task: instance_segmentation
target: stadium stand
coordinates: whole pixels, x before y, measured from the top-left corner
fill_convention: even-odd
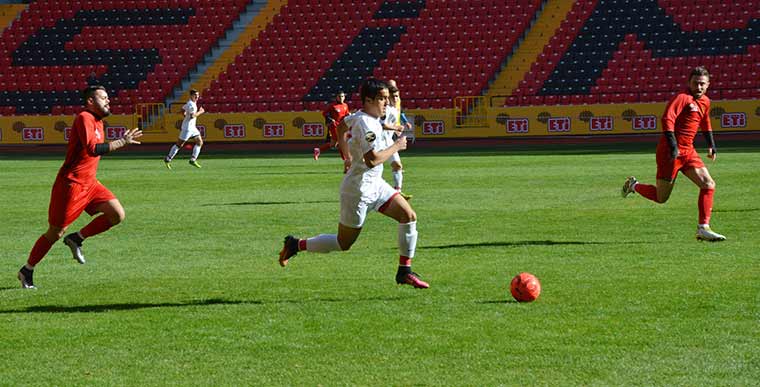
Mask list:
[[[464,0],[358,1],[347,6],[340,2],[319,2],[311,0],[290,0],[273,21],[203,93],[206,105],[213,111],[241,111],[320,110],[339,88],[349,93],[352,105],[358,105],[356,87],[367,76],[397,79],[404,92],[406,108],[449,108],[453,97],[460,95],[480,95],[535,16],[541,0]],[[229,95],[236,96],[234,101],[229,100]]]
[[[594,103],[660,102],[668,100],[674,90],[684,87],[684,76],[696,65],[705,65],[714,74],[708,94],[714,99],[747,99],[760,97],[760,1],[731,2],[668,0],[602,0],[598,1],[577,1],[540,56],[507,100],[507,105],[575,104]]]
[[[113,113],[130,113],[137,102],[161,102],[171,89],[231,25],[248,0],[225,0],[210,2],[183,0],[134,0],[115,2],[82,2],[70,0],[44,0],[31,3],[10,26],[4,30],[0,47],[0,108],[4,114],[72,114],[80,108],[79,92],[87,83],[88,74],[95,72],[95,81],[106,86],[112,98],[111,105]]]

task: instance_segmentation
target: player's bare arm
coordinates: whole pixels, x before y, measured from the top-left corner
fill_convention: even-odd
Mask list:
[[[200,107],[197,112],[193,114],[193,118],[196,118],[201,115],[205,113],[205,109],[202,107]]]
[[[340,152],[345,156],[344,165],[347,169],[351,164],[351,154],[348,148],[347,136],[349,129],[347,125],[344,121],[339,124],[337,129],[338,131],[337,141]]]
[[[364,161],[367,166],[371,168],[381,164],[387,160],[395,153],[407,149],[407,140],[405,136],[401,136],[389,147],[378,152],[371,150],[364,154]]]
[[[132,128],[134,129],[128,130],[124,133],[123,137],[117,140],[106,143],[96,145],[96,153],[101,155],[107,153],[117,150],[131,144],[141,144],[138,140],[144,134],[141,130],[137,128]]]

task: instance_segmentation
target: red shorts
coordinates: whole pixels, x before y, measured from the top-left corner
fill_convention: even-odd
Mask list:
[[[657,179],[675,181],[676,178],[679,171],[683,171],[694,168],[703,168],[705,165],[694,148],[682,153],[674,160],[671,159],[670,148],[666,144],[663,146],[658,146],[656,155],[657,167]]]
[[[337,126],[329,126],[328,128],[331,141],[336,142],[338,141],[338,135]]]
[[[48,215],[48,220],[51,225],[64,228],[74,222],[84,210],[91,216],[98,212],[95,208],[100,204],[111,200],[116,199],[115,195],[98,181],[88,185],[84,185],[65,179],[57,178],[52,189]]]

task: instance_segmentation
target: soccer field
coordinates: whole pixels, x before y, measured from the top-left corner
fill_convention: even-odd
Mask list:
[[[712,226],[729,240],[716,244],[695,242],[698,188],[681,175],[669,202],[661,206],[635,195],[623,200],[619,189],[628,174],[652,184],[655,172],[654,147],[647,153],[474,152],[401,154],[406,170],[404,182],[418,216],[419,241],[413,267],[432,287],[424,291],[395,285],[397,226],[393,220],[373,212],[351,251],[328,254],[299,253],[285,269],[276,264],[284,235],[310,236],[337,231],[341,161],[331,152],[316,162],[307,155],[252,156],[210,155],[201,159],[203,170],[187,166],[185,151],[168,172],[159,157],[108,155],[101,160],[99,177],[122,201],[128,215],[122,224],[85,242],[86,265],[75,264],[67,247],[58,242],[34,272],[38,290],[21,290],[15,275],[45,227],[50,189],[63,156],[41,160],[0,158],[2,193],[0,200],[2,271],[0,278],[0,385],[481,385],[693,385],[756,385],[760,379],[760,202],[760,153],[723,148],[716,163],[705,160],[717,184]],[[537,302],[515,303],[507,292],[510,278],[523,270],[539,277],[544,290]],[[69,230],[78,230],[90,220],[85,213]]]

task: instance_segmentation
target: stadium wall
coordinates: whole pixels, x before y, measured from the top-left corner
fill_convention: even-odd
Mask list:
[[[483,110],[485,115],[475,126],[472,119],[465,120],[466,125],[458,125],[455,109],[408,110],[407,114],[415,123],[414,135],[418,138],[488,138],[499,137],[591,135],[596,136],[643,133],[654,133],[661,130],[660,115],[665,107],[665,103],[643,103],[639,104],[508,107],[490,107]],[[324,138],[326,132],[320,112],[288,112],[205,114],[198,118],[198,124],[206,140],[210,142],[290,141]],[[68,139],[68,131],[73,121],[74,116],[0,116],[0,144],[64,144]],[[714,131],[760,131],[760,100],[742,101],[712,101],[711,119]],[[164,116],[158,124],[145,130],[144,143],[174,142],[177,137],[182,118],[180,114],[169,113]],[[106,119],[106,136],[108,140],[119,138],[125,129],[137,126],[137,117],[133,115],[113,115]]]

